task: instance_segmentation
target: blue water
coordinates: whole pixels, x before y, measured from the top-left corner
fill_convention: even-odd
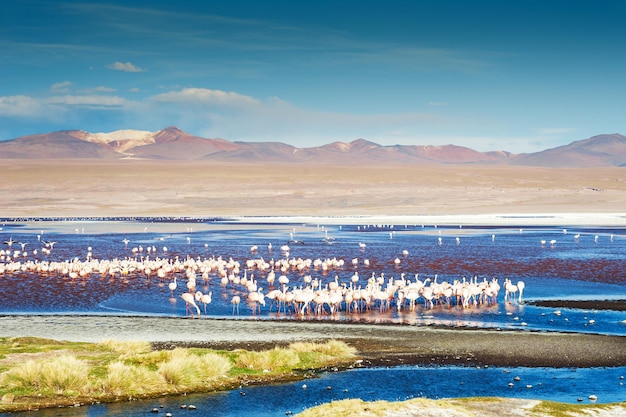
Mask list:
[[[192,394],[125,403],[92,405],[84,407],[47,410],[28,412],[29,416],[45,417],[60,416],[68,417],[127,416],[145,416],[155,408],[159,409],[159,416],[169,412],[176,416],[190,411],[181,409],[181,405],[195,405],[197,415],[218,417],[240,415],[259,417],[283,416],[290,412],[297,413],[311,407],[332,401],[355,398],[371,401],[379,400],[400,401],[415,398],[428,398],[432,399],[458,397],[491,396],[532,399],[547,399],[569,403],[590,403],[589,395],[598,396],[598,403],[620,402],[626,400],[626,389],[623,378],[626,373],[626,367],[579,369],[523,368],[407,367],[357,369],[348,371],[324,373],[317,378],[286,384],[250,387],[243,387],[237,390],[207,394]]]
[[[16,258],[21,262],[86,261],[89,252],[94,260],[153,259],[231,259],[241,265],[238,277],[256,281],[265,294],[279,286],[277,277],[284,275],[289,278],[288,290],[304,286],[306,275],[319,281],[323,287],[336,279],[347,287],[356,271],[359,275],[358,285],[365,287],[371,276],[399,279],[403,273],[408,280],[425,279],[451,282],[475,277],[479,280],[497,278],[502,286],[505,278],[525,282],[524,300],[559,299],[626,299],[626,231],[622,229],[599,229],[567,227],[539,228],[438,227],[425,225],[387,226],[260,224],[246,224],[235,222],[78,222],[52,222],[4,223],[0,240],[24,242],[27,255]],[[185,303],[179,296],[187,291],[185,272],[172,273],[163,279],[140,272],[102,276],[95,271],[88,276],[74,279],[62,274],[42,275],[27,270],[4,275],[0,283],[0,312],[12,314],[81,313],[185,316]],[[419,298],[415,311],[393,308],[381,313],[379,307],[365,313],[347,313],[344,304],[337,314],[324,314],[318,318],[332,320],[387,321],[455,326],[599,333],[626,335],[625,312],[557,309],[536,307],[528,303],[505,303],[501,289],[497,305],[466,308],[439,306],[429,310]],[[244,286],[222,285],[216,271],[204,278],[196,271],[197,291],[212,293],[212,302],[206,306],[207,316],[228,317],[233,315],[232,296],[239,295],[243,301],[239,308],[239,315],[252,315],[254,307],[245,302],[248,292]],[[345,261],[343,267],[324,271],[319,269],[276,271],[274,286],[267,282],[268,273],[246,268],[246,260],[274,261],[282,259],[339,259]],[[268,318],[291,318],[293,314],[281,314],[268,301],[258,314]],[[291,239],[305,244],[291,244],[288,256],[279,249]],[[49,255],[42,252],[46,241],[56,241]],[[176,275],[178,289],[172,294],[168,287]],[[12,252],[21,246],[14,242]],[[251,246],[257,246],[259,251],[251,252]],[[204,305],[199,304],[204,317]]]
[[[232,259],[242,266],[237,276],[256,280],[266,293],[277,286],[279,274],[289,278],[288,290],[304,286],[307,275],[326,285],[335,280],[348,287],[355,272],[359,274],[357,285],[365,286],[372,275],[397,278],[446,281],[497,278],[501,285],[505,278],[526,283],[522,302],[504,302],[502,289],[497,304],[469,307],[438,305],[430,309],[419,299],[415,310],[391,308],[382,313],[376,304],[367,312],[324,312],[319,318],[329,320],[388,321],[414,324],[626,335],[626,312],[535,307],[529,303],[537,299],[626,299],[626,231],[622,228],[584,228],[562,225],[551,227],[439,227],[432,225],[330,225],[277,223],[268,218],[267,224],[220,221],[32,221],[3,223],[0,233],[1,242],[13,240],[11,255],[20,250],[12,262],[29,263],[99,260],[181,260]],[[482,395],[525,397],[571,402],[595,393],[601,402],[624,401],[623,368],[591,369],[511,369],[509,374],[498,368],[480,369],[453,367],[417,368],[370,369],[328,374],[308,382],[304,391],[299,383],[245,389],[246,396],[237,391],[129,404],[100,405],[78,410],[63,410],[62,415],[134,415],[156,407],[177,408],[183,401],[211,411],[211,415],[245,414],[251,416],[283,415],[287,410],[296,412],[316,404],[340,398],[386,399],[391,400],[424,396],[430,398]],[[95,271],[85,277],[71,278],[66,274],[41,274],[27,268],[0,276],[0,313],[5,314],[89,314],[185,316],[185,303],[179,296],[186,291],[187,276],[183,271],[163,278],[140,271],[103,276]],[[201,317],[233,317],[232,295],[246,299],[247,290],[230,282],[223,286],[216,271],[204,277],[196,271],[197,290],[213,295]],[[319,269],[277,271],[274,286],[267,282],[268,272],[245,268],[248,260],[270,261],[284,259],[343,259],[343,266],[324,271]],[[293,313],[279,313],[268,302],[257,315],[270,319],[292,319]],[[240,304],[239,315],[252,315],[255,306],[244,301]],[[175,274],[178,286],[173,294],[167,287]],[[511,388],[507,385],[514,374],[523,378]],[[44,253],[45,242],[56,242],[49,253]],[[290,247],[288,255],[279,249],[286,244]],[[26,243],[24,255],[18,242]],[[0,262],[9,265],[6,255]],[[9,253],[6,242],[1,249]]]

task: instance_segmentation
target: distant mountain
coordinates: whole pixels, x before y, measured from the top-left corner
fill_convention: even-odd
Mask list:
[[[113,159],[121,157],[121,154],[110,148],[97,143],[91,142],[87,139],[88,133],[81,131],[59,131],[46,134],[40,134],[21,137],[13,140],[0,142],[0,159],[39,159],[48,158],[52,159],[63,158],[88,158]]]
[[[519,155],[514,159],[513,163],[517,165],[564,167],[590,167],[613,166],[617,167],[626,166],[626,137],[619,134],[603,134],[583,140],[576,141],[568,145],[558,147],[535,153]]]
[[[52,159],[73,158],[175,160],[211,160],[224,162],[255,163],[271,162],[331,164],[414,164],[427,165],[450,164],[467,164],[520,165],[554,167],[626,166],[626,137],[618,134],[601,135],[544,151],[526,154],[514,154],[504,151],[481,152],[465,147],[454,145],[433,146],[429,145],[400,145],[384,146],[361,138],[350,142],[334,142],[317,147],[301,148],[278,142],[232,142],[222,139],[208,139],[189,134],[176,127],[168,127],[156,132],[133,130],[120,130],[108,133],[91,133],[79,130],[70,130],[27,136],[0,142],[0,159]]]

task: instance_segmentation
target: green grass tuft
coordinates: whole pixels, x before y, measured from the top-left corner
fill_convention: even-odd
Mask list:
[[[159,365],[158,372],[168,384],[185,389],[190,389],[196,387],[206,386],[212,380],[226,375],[231,367],[230,361],[226,358],[214,353],[208,353],[204,355],[198,355],[191,353],[184,349],[177,348],[169,352],[170,356],[168,360]]]
[[[8,371],[2,374],[1,382],[9,386],[23,390],[31,389],[58,394],[69,395],[73,395],[85,389],[89,381],[88,377],[89,369],[88,365],[83,361],[78,359],[72,355],[62,355],[64,356],[55,357],[48,359],[32,360],[22,363]]]
[[[111,339],[106,339],[98,344],[106,349],[107,349],[117,353],[122,354],[126,356],[131,356],[139,354],[146,353],[151,351],[151,346],[149,342],[141,341],[119,341]]]
[[[119,361],[108,364],[107,371],[107,375],[103,380],[101,388],[103,394],[114,395],[131,395],[144,394],[156,391],[164,391],[167,386],[166,382],[160,374],[145,367],[139,366],[130,366]]]

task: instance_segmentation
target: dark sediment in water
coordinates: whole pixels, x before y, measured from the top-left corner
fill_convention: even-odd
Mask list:
[[[603,310],[626,311],[626,300],[538,300],[534,301],[528,301],[527,304],[541,307],[560,308],[566,308],[590,310]]]

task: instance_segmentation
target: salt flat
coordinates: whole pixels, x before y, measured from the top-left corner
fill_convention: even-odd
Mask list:
[[[0,160],[0,167],[5,176],[0,191],[0,217],[181,216],[222,217],[239,216],[332,217],[357,218],[365,216],[374,221],[393,218],[401,224],[410,216],[414,223],[457,223],[484,222],[486,216],[497,224],[509,222],[560,223],[554,216],[567,217],[567,223],[621,224],[626,202],[626,177],[622,168],[599,168],[567,169],[473,165],[414,166],[410,165],[335,166],[330,165],[256,164],[246,165],[195,161],[83,160]]]

